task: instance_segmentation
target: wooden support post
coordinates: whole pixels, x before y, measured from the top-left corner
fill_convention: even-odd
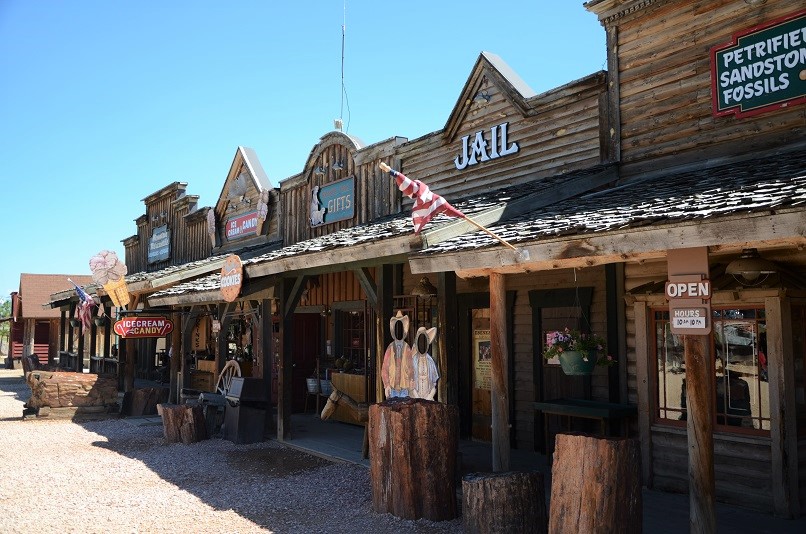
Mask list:
[[[73,352],[74,346],[74,330],[71,324],[67,328],[67,352]],[[68,319],[71,319],[75,317],[75,303],[70,302],[69,308]]]
[[[60,314],[60,332],[59,347],[59,351],[64,351],[66,346],[67,318],[66,314],[66,310],[61,309]]]
[[[83,364],[85,341],[85,333],[84,329],[83,324],[80,324],[78,328],[78,342],[76,362],[74,371],[79,372],[83,372]]]
[[[441,377],[438,383],[438,400],[444,403],[457,405],[459,401],[458,385],[459,381],[459,365],[457,359],[450,356],[458,354],[458,318],[456,292],[456,274],[452,272],[438,273],[438,293],[440,297],[437,304],[438,308],[438,336],[440,348],[438,366]]]
[[[183,331],[183,325],[180,310],[175,310],[172,319],[175,327],[170,336],[171,356],[169,360],[169,403],[179,403],[178,384],[178,375],[183,357],[184,348],[182,343]]]
[[[463,527],[467,533],[492,534],[503,532],[527,532],[541,534],[546,534],[548,521],[543,473],[537,472],[508,472],[491,474],[476,473],[465,476],[462,481],[463,519]]]
[[[548,532],[623,533],[641,533],[643,517],[640,450],[637,440],[620,438],[602,438],[577,434],[557,434],[552,470],[550,513]]]
[[[689,465],[689,479],[690,533],[712,534],[716,532],[714,460],[713,431],[713,415],[714,411],[713,392],[714,375],[711,365],[708,336],[684,335],[684,349],[686,372],[686,390],[687,434]]]
[[[125,340],[125,356],[124,379],[124,392],[131,392],[134,388],[135,369],[137,356],[136,343],[135,339],[130,338]],[[129,310],[135,310],[139,304],[139,295],[130,295],[130,301],[127,308]]]
[[[371,405],[369,409],[369,428],[370,470],[373,512],[390,513],[398,517],[409,519],[425,518],[435,522],[456,518],[456,461],[458,446],[458,407],[420,399],[394,400]]]
[[[509,426],[508,375],[509,361],[506,339],[506,295],[504,274],[492,272],[490,276],[490,333],[491,347],[492,447],[492,471],[508,471],[510,463],[510,430]]]

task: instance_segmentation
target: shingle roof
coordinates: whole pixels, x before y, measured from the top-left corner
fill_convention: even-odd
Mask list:
[[[513,244],[539,240],[544,238],[612,231],[747,213],[772,212],[777,210],[806,208],[806,150],[802,149],[772,156],[682,172],[673,172],[650,179],[631,182],[621,186],[592,193],[519,215],[488,228]],[[417,255],[429,255],[478,249],[498,245],[497,241],[480,231],[451,239],[422,250]]]

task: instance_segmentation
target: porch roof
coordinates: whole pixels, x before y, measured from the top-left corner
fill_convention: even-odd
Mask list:
[[[512,252],[484,233],[474,232],[450,239],[424,249],[409,258],[413,273],[457,271],[469,276],[491,270],[502,272],[520,272],[560,267],[585,266],[638,259],[642,254],[665,255],[666,249],[733,244],[740,246],[763,240],[806,244],[806,147],[801,145],[794,149],[715,164],[703,163],[700,167],[683,170],[669,170],[644,179],[631,181],[619,186],[565,200],[509,218],[488,228],[514,245],[520,245],[518,252]]]

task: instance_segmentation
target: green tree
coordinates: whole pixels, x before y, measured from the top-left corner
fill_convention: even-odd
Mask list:
[[[2,321],[0,324],[0,355],[5,354],[5,350],[8,344],[10,329],[10,321]],[[0,319],[4,319],[10,317],[11,313],[11,299],[7,297],[5,298],[0,298]]]

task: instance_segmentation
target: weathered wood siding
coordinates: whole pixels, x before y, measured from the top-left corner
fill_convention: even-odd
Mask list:
[[[307,284],[307,293],[300,299],[300,306],[320,306],[331,305],[336,302],[365,300],[366,297],[355,275],[350,270],[341,272],[321,274],[309,280]]]
[[[806,105],[801,104],[751,117],[736,118],[732,116],[714,117],[712,112],[710,51],[712,47],[731,41],[734,33],[797,11],[799,2],[770,1],[759,7],[751,7],[745,2],[733,0],[681,0],[656,2],[615,21],[618,26],[618,71],[621,124],[621,152],[625,174],[656,170],[662,167],[655,158],[674,158],[675,163],[761,149],[801,139],[806,135]]]
[[[529,291],[542,289],[573,288],[575,275],[573,270],[557,270],[537,273],[507,276],[505,280],[506,290],[517,292],[514,304],[512,339],[513,352],[510,356],[514,365],[514,391],[509,394],[514,397],[514,413],[509,420],[515,431],[515,440],[512,445],[519,449],[531,451],[535,449],[534,402],[538,399],[535,387],[535,365],[542,365],[542,354],[534,354],[532,326],[532,309],[529,299]],[[598,267],[575,271],[578,287],[594,287],[589,320],[592,332],[603,333],[607,332],[606,301],[604,268]],[[591,399],[608,402],[608,381],[606,367],[597,367],[591,379]],[[489,292],[489,283],[487,278],[457,279],[457,293]],[[422,275],[410,275],[407,268],[404,274],[404,293],[408,294]],[[471,355],[461,354],[449,360],[459,362],[461,358],[470,359]]]
[[[771,456],[770,442],[769,438],[714,434],[714,462],[716,493],[717,500],[753,509],[768,511],[773,509],[772,496],[772,478],[770,470]],[[685,429],[655,426],[652,433],[653,489],[688,493],[688,472],[687,439]]]
[[[146,206],[146,213],[137,219],[137,234],[124,240],[126,264],[129,272],[154,271],[167,267],[205,258],[209,256],[212,248],[206,229],[206,219],[195,212],[198,196],[185,195],[185,184],[176,182],[143,199]],[[148,264],[148,245],[154,229],[167,224],[171,240],[170,257],[166,260]]]
[[[600,145],[600,116],[606,115],[600,107],[600,97],[605,91],[605,76],[599,73],[527,100],[529,111],[525,114],[511,103],[502,89],[493,84],[488,85],[489,102],[472,102],[464,119],[459,125],[454,136],[447,138],[444,129],[412,141],[402,146],[398,152],[402,165],[402,170],[407,176],[425,181],[430,188],[449,200],[598,164],[604,159]],[[457,170],[454,159],[462,154],[462,137],[469,134],[471,143],[477,131],[485,131],[486,139],[490,141],[490,128],[508,122],[508,142],[517,142],[520,148],[519,152]],[[404,206],[412,202],[404,198]]]
[[[283,228],[284,244],[289,245],[305,240],[330,234],[341,229],[359,225],[398,211],[400,194],[390,178],[377,167],[380,160],[394,167],[396,163],[393,158],[394,147],[402,141],[398,138],[362,148],[351,138],[339,132],[332,132],[322,138],[319,144],[314,147],[302,173],[281,182],[281,208],[283,215]],[[312,227],[310,222],[311,210],[311,192],[313,187],[326,185],[353,176],[355,177],[354,218]],[[344,166],[341,170],[332,168],[336,162]]]

